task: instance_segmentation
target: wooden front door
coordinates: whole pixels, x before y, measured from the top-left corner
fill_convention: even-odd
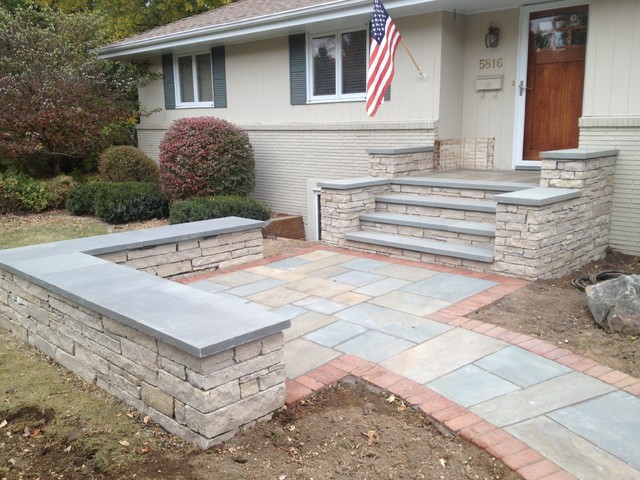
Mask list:
[[[531,13],[529,24],[529,46],[527,80],[526,85],[520,84],[520,94],[526,93],[525,122],[523,160],[540,160],[540,151],[574,148],[578,146],[579,136],[578,121],[582,113],[582,106],[588,18],[588,6],[575,7]]]

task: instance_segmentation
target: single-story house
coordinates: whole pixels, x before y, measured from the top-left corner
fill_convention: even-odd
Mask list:
[[[103,58],[146,60],[162,78],[139,90],[141,106],[155,113],[141,119],[138,129],[139,146],[152,157],[158,159],[158,146],[167,128],[178,118],[208,115],[223,118],[247,130],[256,153],[256,196],[279,212],[305,216],[308,239],[317,238],[318,184],[326,181],[369,175],[370,152],[394,146],[431,145],[439,162],[455,157],[465,167],[514,171],[541,169],[541,152],[579,147],[617,150],[608,246],[623,252],[640,255],[640,53],[640,0],[385,0],[385,6],[405,41],[396,53],[394,78],[385,102],[372,119],[364,111],[372,0],[242,0],[102,47]]]

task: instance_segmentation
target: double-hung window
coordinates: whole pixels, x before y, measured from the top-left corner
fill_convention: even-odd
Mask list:
[[[181,56],[176,56],[174,70],[176,72],[177,98],[177,107],[191,107],[196,106],[209,107],[213,106],[213,79],[211,55],[207,52]]]
[[[310,67],[308,71],[309,101],[362,100],[366,97],[366,74],[368,54],[368,33],[366,29],[358,30],[349,30],[326,33],[309,36],[308,64]]]

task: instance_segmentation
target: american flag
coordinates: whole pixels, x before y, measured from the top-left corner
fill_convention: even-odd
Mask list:
[[[394,76],[394,55],[401,40],[401,36],[380,0],[374,0],[374,5],[371,26],[371,41],[367,88],[366,111],[373,118],[379,107],[384,101],[384,96]]]

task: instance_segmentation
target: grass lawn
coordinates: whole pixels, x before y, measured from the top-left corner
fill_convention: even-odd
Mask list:
[[[108,233],[108,225],[94,218],[69,216],[65,210],[20,216],[16,215],[0,215],[0,249],[10,248],[29,245],[104,234]]]

